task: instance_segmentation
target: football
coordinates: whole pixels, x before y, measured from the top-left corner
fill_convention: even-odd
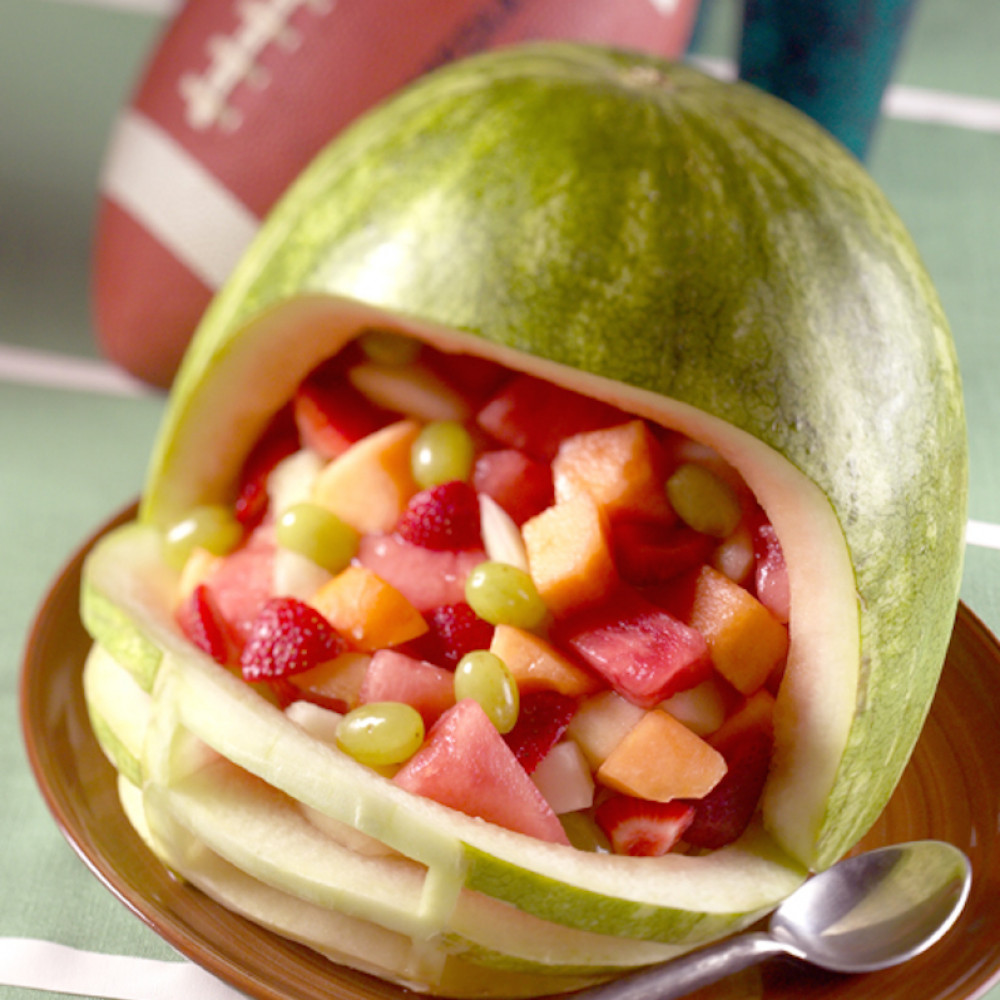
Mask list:
[[[312,157],[362,111],[431,69],[472,52],[537,38],[578,40],[651,51],[670,57],[682,55],[693,29],[698,0],[200,0],[188,0],[170,22],[151,54],[135,92],[115,124],[101,175],[93,260],[93,294],[97,339],[103,353],[130,373],[154,385],[168,386],[194,328],[214,291],[229,274],[271,206]]]

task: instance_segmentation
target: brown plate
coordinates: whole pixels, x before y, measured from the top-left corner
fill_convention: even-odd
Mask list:
[[[77,610],[82,559],[93,540],[72,558],[45,598],[29,638],[21,680],[21,721],[29,759],[39,786],[63,834],[96,876],[126,905],[176,949],[233,986],[258,1000],[363,1000],[370,998],[402,999],[412,994],[379,980],[340,967],[233,914],[171,876],[146,849],[123,816],[117,800],[114,772],[101,753],[88,726],[80,679],[89,643]],[[856,977],[835,976],[780,961],[711,993],[713,997],[755,996],[770,1000],[857,1000],[915,996],[925,1000],[966,1000],[980,996],[1000,978],[1000,855],[998,851],[1000,804],[1000,643],[963,604],[959,611],[942,681],[925,730],[894,797],[860,848],[921,838],[946,839],[968,853],[975,873],[970,898],[957,926],[931,951],[898,968]],[[133,514],[126,510],[113,524]]]

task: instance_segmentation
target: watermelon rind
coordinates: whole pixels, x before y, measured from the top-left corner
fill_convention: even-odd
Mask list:
[[[931,704],[953,625],[962,567],[968,469],[961,384],[953,341],[931,280],[897,214],[859,163],[815,124],[766,94],[649,57],[577,45],[539,45],[502,50],[439,70],[359,121],[315,160],[278,206],[202,322],[174,385],[147,475],[133,546],[103,546],[84,575],[85,622],[149,690],[162,684],[174,723],[274,787],[426,864],[436,881],[421,905],[437,919],[467,887],[576,929],[688,944],[731,930],[851,849],[876,820],[900,778]],[[712,446],[741,474],[777,531],[788,567],[792,609],[788,666],[777,698],[775,760],[762,803],[762,824],[732,847],[703,857],[595,858],[521,837],[417,799],[306,737],[275,708],[185,650],[154,592],[132,579],[136,561],[160,573],[155,534],[201,503],[232,501],[237,474],[253,442],[310,369],[367,329],[399,330],[447,352],[480,355],[612,403]]]
[[[245,336],[262,343],[271,307],[296,296],[326,294],[355,299],[687,403],[742,429],[784,456],[828,498],[845,539],[855,584],[860,640],[845,667],[856,686],[847,739],[833,722],[826,749],[798,763],[779,760],[779,770],[800,773],[771,787],[766,807],[785,846],[811,867],[824,868],[858,840],[883,808],[908,758],[932,698],[953,623],[960,577],[967,487],[967,452],[960,376],[948,324],[927,271],[896,212],[860,164],[811,120],[753,88],[714,79],[689,66],[581,45],[539,44],[491,53],[442,69],[369,114],[321,153],[284,197],[202,323],[181,371],[148,479],[145,515],[154,520],[176,508],[169,498],[200,485],[195,426],[205,415],[243,440],[253,394],[219,390],[218,365],[253,367],[255,351],[240,349]],[[804,718],[801,707],[827,695],[806,679],[784,714],[785,729],[812,729],[825,708]],[[285,340],[292,368],[300,366],[299,346]],[[822,788],[817,802],[802,802],[810,787]],[[837,772],[812,778],[813,766]]]

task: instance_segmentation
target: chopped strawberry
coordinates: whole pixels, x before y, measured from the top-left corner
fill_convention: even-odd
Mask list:
[[[424,344],[421,355],[422,363],[427,365],[436,375],[446,382],[472,404],[478,406],[486,400],[508,376],[507,370],[498,363],[485,358],[469,355],[445,353]]]
[[[302,382],[293,399],[295,421],[303,444],[328,460],[337,457],[353,444],[398,418],[398,416],[375,405],[353,386],[341,372],[339,367],[321,366]]]
[[[736,840],[746,829],[755,812],[767,778],[773,742],[771,734],[766,727],[759,727],[738,733],[733,740],[718,748],[726,760],[728,767],[726,775],[704,798],[692,803],[695,812],[693,821],[684,837],[692,846],[710,849],[717,849]]]
[[[243,644],[240,637],[225,618],[211,590],[205,584],[199,584],[177,608],[176,617],[178,624],[185,635],[195,646],[210,656],[219,664],[227,667],[239,664]]]
[[[400,518],[396,530],[401,537],[410,543],[434,550],[458,551],[476,548],[482,545],[480,530],[480,514],[477,496],[471,485],[458,479],[421,491],[412,497]]]
[[[295,452],[300,446],[298,434],[290,405],[278,412],[245,460],[240,477],[234,509],[236,520],[248,529],[258,525],[266,513],[268,502],[267,486],[270,473],[279,462]]]
[[[308,604],[291,597],[275,597],[265,603],[252,623],[240,660],[243,677],[250,682],[276,679],[303,672],[334,658],[346,649],[346,644],[343,639],[322,615]]]
[[[695,568],[707,561],[716,542],[709,536],[696,531],[685,525],[650,519],[625,519],[612,525],[612,546],[617,570],[623,579],[637,586],[654,586],[664,583],[685,572]]]
[[[684,836],[695,816],[695,810],[692,805],[680,801],[658,802],[616,794],[600,803],[595,810],[595,820],[608,838],[614,853],[635,856],[659,857],[668,853]]]
[[[465,653],[480,649],[488,649],[492,640],[494,626],[478,616],[466,602],[460,602],[438,606],[423,613],[429,631],[408,645],[419,657],[448,668],[454,668]]]
[[[519,715],[516,724],[505,736],[505,740],[526,772],[530,774],[561,739],[574,715],[577,707],[577,699],[553,690],[539,690],[521,696]]]
[[[476,491],[488,495],[501,506],[518,526],[552,504],[554,497],[553,477],[550,464],[541,462],[514,448],[489,450],[480,454],[476,461],[473,474],[473,484]]]

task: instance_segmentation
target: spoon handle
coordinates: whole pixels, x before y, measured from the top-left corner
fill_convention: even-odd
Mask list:
[[[789,953],[785,946],[765,932],[755,932],[739,935],[675,959],[573,994],[575,1000],[676,1000],[698,989],[772,957]]]

